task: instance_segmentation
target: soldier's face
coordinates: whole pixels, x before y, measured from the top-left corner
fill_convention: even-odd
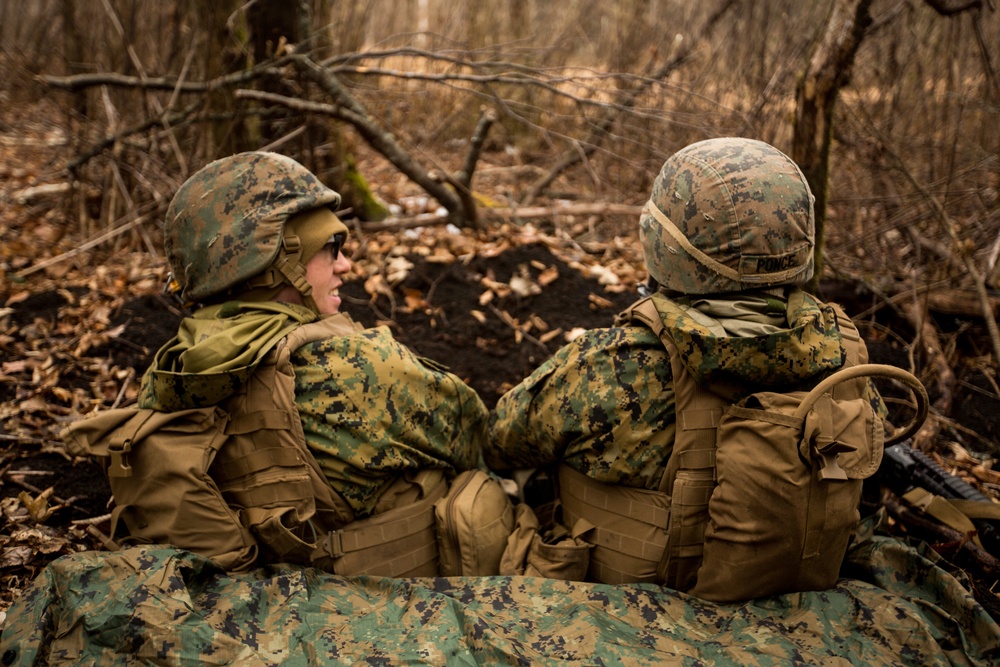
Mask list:
[[[339,289],[343,282],[342,277],[351,270],[351,262],[340,250],[340,243],[328,243],[305,264],[306,281],[312,286],[311,295],[316,304],[320,314],[327,315],[339,312],[341,304]]]

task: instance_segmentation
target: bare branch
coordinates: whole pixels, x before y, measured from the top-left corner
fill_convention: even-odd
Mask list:
[[[401,148],[391,133],[385,131],[374,122],[364,107],[341,84],[338,79],[309,58],[295,54],[291,59],[297,69],[320,86],[334,100],[332,105],[314,103],[278,95],[248,90],[237,90],[236,97],[256,99],[284,105],[293,109],[326,114],[350,123],[367,143],[386,158],[404,174],[420,186],[446,209],[453,222],[461,226],[466,220],[466,213],[460,198]]]
[[[185,121],[195,112],[202,103],[200,100],[181,111],[173,114],[148,118],[141,122],[125,128],[114,134],[106,136],[88,149],[71,160],[65,165],[65,169],[71,173],[76,171],[81,166],[105,150],[110,148],[127,137],[143,132],[155,126],[160,125],[169,128]]]
[[[23,278],[38,271],[62,262],[78,255],[146,222],[152,218],[152,214],[143,214],[137,216],[132,220],[94,238],[64,253],[32,265],[15,273],[18,278]]]
[[[264,63],[250,70],[231,73],[205,82],[190,82],[177,77],[139,77],[108,73],[83,74],[63,77],[59,76],[42,75],[37,77],[39,81],[55,88],[63,89],[73,92],[91,87],[104,86],[174,91],[189,93],[197,93],[206,92],[223,87],[240,85],[253,80],[288,63],[288,56],[273,61]]]
[[[497,113],[492,109],[484,109],[481,115],[471,139],[468,152],[462,168],[455,176],[456,180],[466,188],[470,188],[473,174],[480,155],[483,144],[490,128],[497,120]]]
[[[985,279],[976,266],[967,247],[960,240],[950,217],[938,198],[931,193],[916,179],[896,152],[890,147],[886,141],[881,141],[886,152],[893,160],[897,168],[920,194],[929,202],[942,229],[951,241],[958,257],[961,259],[969,275],[972,279],[981,304],[983,317],[993,345],[995,360],[1000,361],[1000,335],[989,294],[986,285]]]
[[[618,113],[609,110],[594,122],[592,130],[586,139],[566,151],[549,173],[531,185],[522,199],[522,204],[528,205],[559,175],[593,153],[609,132],[618,118]],[[633,108],[640,95],[657,82],[662,80],[690,58],[696,45],[706,39],[722,17],[736,4],[737,0],[722,0],[716,10],[708,17],[697,38],[687,41],[679,52],[669,61],[653,72],[647,77],[640,80],[636,86],[626,92],[623,100],[617,107],[616,111]]]

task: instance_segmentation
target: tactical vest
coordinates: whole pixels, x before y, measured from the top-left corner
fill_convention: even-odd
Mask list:
[[[883,427],[866,394],[868,376],[892,377],[912,387],[918,409],[910,426],[892,436],[891,443],[912,435],[926,416],[927,396],[923,386],[908,371],[867,362],[867,351],[851,319],[834,305],[846,353],[845,366],[808,392],[758,392],[735,404],[697,383],[686,368],[651,299],[636,302],[619,319],[624,323],[643,323],[655,332],[669,353],[676,404],[676,433],[673,451],[657,491],[602,484],[561,464],[559,471],[559,493],[567,525],[583,518],[595,525],[588,578],[604,583],[655,582],[714,601],[739,601],[770,594],[829,588],[834,584],[858,519],[862,481],[878,469],[884,445]]]
[[[172,544],[213,559],[227,570],[242,571],[262,562],[308,563],[339,574],[372,574],[397,577],[438,575],[438,562],[434,505],[448,490],[443,470],[427,470],[402,476],[382,495],[395,501],[384,512],[356,521],[350,507],[328,482],[306,444],[296,404],[291,352],[312,341],[355,333],[357,329],[349,319],[335,316],[298,327],[274,344],[244,387],[216,406],[172,412],[135,408],[112,409],[73,424],[61,434],[71,453],[96,457],[106,471],[115,501],[109,547],[115,548],[119,523],[124,523],[129,534],[121,541]]]

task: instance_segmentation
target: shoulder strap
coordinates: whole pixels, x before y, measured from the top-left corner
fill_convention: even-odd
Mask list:
[[[209,472],[228,502],[239,511],[242,520],[269,550],[269,558],[308,564],[317,537],[351,522],[354,516],[350,506],[330,485],[306,443],[295,399],[295,373],[290,358],[292,350],[306,341],[329,336],[340,318],[327,318],[319,322],[299,326],[276,343],[241,389],[225,401],[223,406],[231,417],[226,429],[227,443],[218,454]]]
[[[630,306],[616,318],[619,324],[643,324],[653,331],[667,350],[670,360],[675,403],[675,432],[674,445],[658,489],[669,496],[670,515],[666,548],[662,552],[657,573],[657,580],[679,590],[686,590],[693,585],[702,557],[705,530],[708,523],[708,503],[716,484],[716,430],[729,401],[699,386],[683,363],[676,346],[666,331],[659,313],[651,297],[645,297]]]
[[[662,340],[662,334],[664,327],[662,320],[652,300],[652,297],[645,297],[632,304],[616,316],[615,323],[620,326],[635,323],[641,323],[648,327]]]
[[[352,335],[364,329],[359,323],[353,321],[346,313],[337,313],[322,318],[315,322],[304,324],[296,328],[286,336],[286,344],[290,350],[295,350],[308,343],[331,337]]]

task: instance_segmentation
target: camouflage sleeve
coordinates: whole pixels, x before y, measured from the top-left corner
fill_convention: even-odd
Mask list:
[[[305,345],[292,355],[296,370],[296,399],[307,441],[329,481],[361,517],[370,512],[383,489],[403,471],[427,468],[442,468],[453,472],[478,467],[487,434],[488,411],[475,391],[456,376],[432,362],[418,357],[394,339],[386,327],[378,327],[352,335],[332,338]]]
[[[590,330],[556,352],[554,356],[499,400],[490,422],[490,440],[485,453],[487,466],[499,470],[535,467],[562,461],[600,481],[652,488],[657,485],[673,439],[673,397],[669,359],[660,341],[644,326]]]

